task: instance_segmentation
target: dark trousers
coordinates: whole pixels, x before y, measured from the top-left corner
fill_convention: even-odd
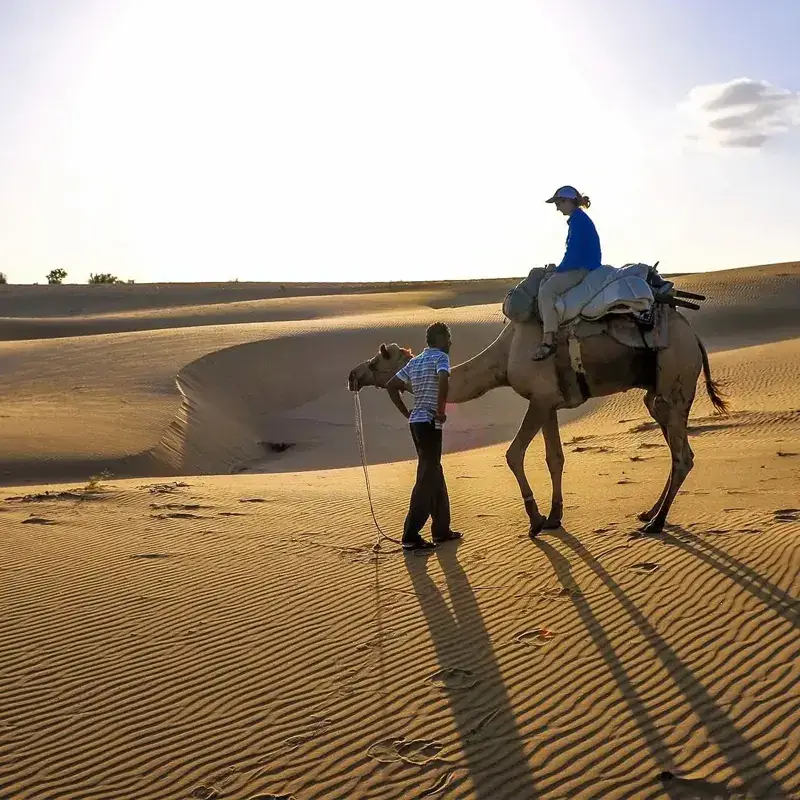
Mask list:
[[[403,539],[412,540],[419,536],[429,517],[432,517],[432,536],[443,535],[450,530],[450,509],[448,493],[441,463],[442,443],[442,430],[436,428],[434,422],[411,422],[410,429],[418,457],[416,480],[411,496],[409,509],[404,526]]]

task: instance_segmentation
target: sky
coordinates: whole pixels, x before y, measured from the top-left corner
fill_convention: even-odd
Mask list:
[[[606,264],[659,261],[662,272],[703,271],[800,259],[800,227],[792,216],[800,186],[800,59],[795,53],[800,7],[796,0],[543,0],[475,2],[468,0],[335,0],[0,0],[0,269],[11,283],[43,283],[50,269],[64,268],[68,283],[83,283],[91,273],[108,272],[136,283],[178,281],[333,281],[412,280],[519,276],[563,257],[566,219],[543,201],[565,183],[590,196]]]

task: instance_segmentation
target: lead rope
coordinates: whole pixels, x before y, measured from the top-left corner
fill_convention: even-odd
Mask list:
[[[377,553],[381,548],[381,539],[384,538],[396,544],[401,544],[400,541],[389,536],[383,531],[377,519],[374,508],[368,471],[364,439],[363,418],[359,392],[355,390],[354,394],[355,410],[355,421],[358,444],[361,461],[364,474],[369,505],[373,521],[378,533],[372,551]]]

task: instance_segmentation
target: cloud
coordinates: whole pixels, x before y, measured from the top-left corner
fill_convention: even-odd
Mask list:
[[[738,78],[726,83],[697,86],[692,89],[680,109],[690,120],[691,128],[686,137],[694,142],[726,148],[761,148],[772,138],[800,126],[800,93],[774,86],[768,82],[746,78]]]

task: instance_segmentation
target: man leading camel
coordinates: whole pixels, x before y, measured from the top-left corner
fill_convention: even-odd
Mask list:
[[[539,289],[538,302],[543,328],[542,343],[532,359],[539,361],[550,357],[555,351],[554,341],[558,326],[558,317],[555,305],[557,298],[577,285],[593,270],[601,266],[601,248],[598,234],[592,219],[581,209],[590,207],[590,200],[571,186],[561,186],[547,202],[554,204],[557,210],[568,217],[568,232],[564,257],[553,273],[542,282]]]
[[[445,411],[449,386],[451,334],[446,323],[438,322],[430,325],[426,332],[427,346],[420,355],[414,357],[387,382],[386,388],[393,403],[408,421],[418,458],[416,481],[412,491],[408,513],[404,525],[402,545],[405,550],[430,550],[438,543],[461,538],[461,534],[450,529],[450,513],[449,498],[441,462],[442,442],[442,427],[446,419]],[[414,397],[414,408],[410,413],[399,393],[410,380]],[[421,532],[429,517],[433,517],[431,531],[433,543],[423,539]]]

